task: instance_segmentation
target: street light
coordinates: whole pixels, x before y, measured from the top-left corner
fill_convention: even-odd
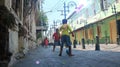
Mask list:
[[[65,2],[64,3],[64,10],[57,10],[59,11],[63,11],[64,12],[63,16],[64,14],[64,19],[66,19],[66,15],[68,15],[66,13],[70,11],[69,8],[71,6],[75,6],[76,9],[77,7],[77,6],[75,2],[73,1],[69,1],[71,2],[68,2],[67,6]],[[67,8],[69,9],[66,9]]]
[[[53,11],[51,10],[49,11],[44,12],[44,14],[51,12]]]

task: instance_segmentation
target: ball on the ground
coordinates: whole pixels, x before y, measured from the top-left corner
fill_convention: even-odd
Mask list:
[[[39,64],[41,62],[37,61],[36,60],[36,64]]]

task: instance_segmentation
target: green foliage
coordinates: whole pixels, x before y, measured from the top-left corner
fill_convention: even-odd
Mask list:
[[[38,13],[39,17],[39,24],[41,24],[45,26],[46,26],[47,23],[48,25],[48,19],[46,15],[43,11],[42,11]]]
[[[37,40],[38,39],[42,37],[42,33],[40,31],[37,36]]]

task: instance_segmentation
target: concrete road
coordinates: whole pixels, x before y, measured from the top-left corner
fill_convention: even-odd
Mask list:
[[[73,50],[73,54],[75,54],[75,56],[70,57],[66,54],[65,50],[67,49],[65,47],[62,55],[63,56],[58,56],[59,52],[59,47],[56,48],[55,52],[52,52],[52,47],[44,48],[40,46],[36,49],[31,51],[27,54],[25,58],[16,63],[13,67],[120,67],[120,52],[110,51],[104,51],[100,50],[102,51],[88,50],[83,49],[85,50],[83,50],[79,48],[74,48]]]

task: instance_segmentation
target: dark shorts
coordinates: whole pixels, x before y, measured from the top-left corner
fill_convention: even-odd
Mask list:
[[[67,46],[71,46],[72,42],[71,44],[70,36],[66,35],[62,35],[61,40],[61,46],[64,46],[64,44]]]
[[[60,46],[61,45],[60,40],[58,41],[54,41],[54,45],[56,46]]]

